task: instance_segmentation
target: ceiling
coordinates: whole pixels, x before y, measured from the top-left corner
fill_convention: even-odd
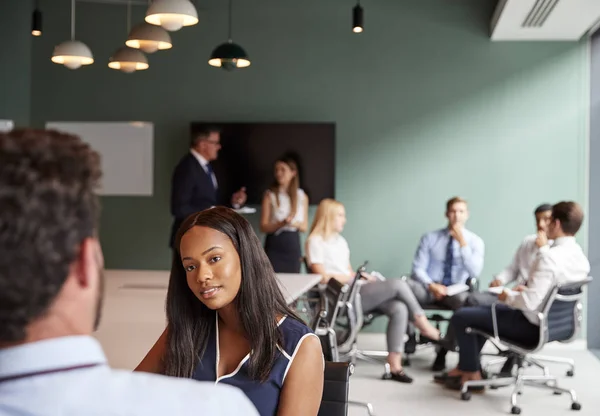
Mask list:
[[[523,41],[532,40],[549,41],[553,40],[570,41],[578,40],[596,30],[600,21],[600,0],[499,0],[497,7],[491,21],[491,39],[495,41]]]

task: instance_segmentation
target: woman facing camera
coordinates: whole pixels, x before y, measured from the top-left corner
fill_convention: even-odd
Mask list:
[[[301,266],[301,248],[299,232],[306,232],[308,225],[308,207],[309,203],[307,195],[299,187],[299,181],[297,163],[290,157],[282,157],[275,162],[274,171],[275,180],[263,197],[260,228],[262,232],[267,234],[265,242],[265,251],[276,273],[299,273]]]
[[[175,248],[181,257],[173,262],[166,302],[167,327],[136,370],[229,384],[240,388],[251,400],[261,415],[317,415],[322,396],[324,363],[320,341],[286,304],[277,282],[275,274],[251,226],[245,219],[228,208],[217,207],[194,214],[186,219],[177,233]]]
[[[389,317],[386,335],[388,356],[387,361],[390,366],[392,380],[406,383],[410,383],[414,380],[406,374],[402,366],[402,354],[404,346],[404,337],[407,331],[408,321],[413,322],[423,335],[434,340],[439,340],[439,331],[429,323],[424,312],[407,283],[403,280],[395,279],[381,281],[368,274],[362,275],[367,281],[360,289],[363,310],[365,314],[376,310],[380,311]],[[355,274],[350,261],[350,251],[346,240],[341,234],[346,222],[345,209],[341,203],[332,199],[325,199],[319,204],[306,245],[307,258],[313,272],[323,275],[322,283],[332,278],[344,283],[349,283]]]

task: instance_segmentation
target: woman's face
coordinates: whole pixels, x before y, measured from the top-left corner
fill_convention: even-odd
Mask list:
[[[194,226],[183,235],[180,246],[181,257],[189,288],[202,303],[212,310],[218,310],[232,303],[239,292],[241,284],[241,267],[239,255],[228,236],[212,228],[200,226]]]
[[[345,209],[343,206],[339,206],[341,207],[336,208],[334,214],[333,222],[334,226],[334,231],[340,233],[343,231],[346,221]]]
[[[296,172],[287,164],[283,162],[279,161],[275,163],[274,171],[274,175],[276,180],[279,185],[284,186],[290,185],[289,184],[296,174]]]

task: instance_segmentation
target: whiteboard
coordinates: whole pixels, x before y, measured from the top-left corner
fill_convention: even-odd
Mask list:
[[[153,192],[153,173],[154,169],[153,146],[154,127],[152,123],[140,122],[47,122],[45,127],[80,136],[82,140],[90,144],[92,148],[100,154],[102,171],[102,186],[98,191],[99,195],[112,196],[151,196]]]
[[[0,132],[8,132],[12,130],[14,126],[14,124],[12,120],[0,120]]]

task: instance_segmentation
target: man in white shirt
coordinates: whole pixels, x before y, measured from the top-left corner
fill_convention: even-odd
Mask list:
[[[519,286],[513,291],[504,290],[499,296],[499,301],[505,303],[496,307],[497,330],[500,337],[510,339],[522,345],[536,345],[539,340],[539,322],[537,314],[541,309],[544,300],[554,285],[582,281],[586,279],[590,270],[590,264],[582,249],[574,239],[583,221],[584,214],[578,203],[563,201],[553,206],[552,213],[547,230],[547,237],[555,241],[550,249],[539,252],[533,265],[526,285]],[[459,362],[458,367],[448,373],[444,381],[446,387],[459,390],[465,381],[481,379],[480,352],[485,342],[485,338],[479,335],[465,332],[467,327],[479,329],[488,332],[494,332],[491,306],[465,307],[455,313],[450,323],[454,328],[459,348]]]
[[[257,411],[241,391],[233,387],[149,374],[110,369],[101,347],[91,334],[98,324],[102,302],[103,276],[103,256],[97,236],[98,199],[95,193],[101,176],[98,154],[77,137],[53,131],[27,129],[0,134],[0,279],[0,415],[7,416],[143,415],[148,416],[181,415],[258,415]]]
[[[517,286],[526,284],[529,277],[530,270],[539,252],[548,251],[553,241],[548,239],[547,232],[548,225],[552,214],[552,205],[548,204],[542,204],[534,210],[537,232],[524,238],[517,250],[510,265],[499,273],[490,284],[490,287],[499,287],[508,285],[515,282]],[[468,306],[487,305],[491,305],[498,300],[498,296],[490,291],[471,293],[465,304]]]

